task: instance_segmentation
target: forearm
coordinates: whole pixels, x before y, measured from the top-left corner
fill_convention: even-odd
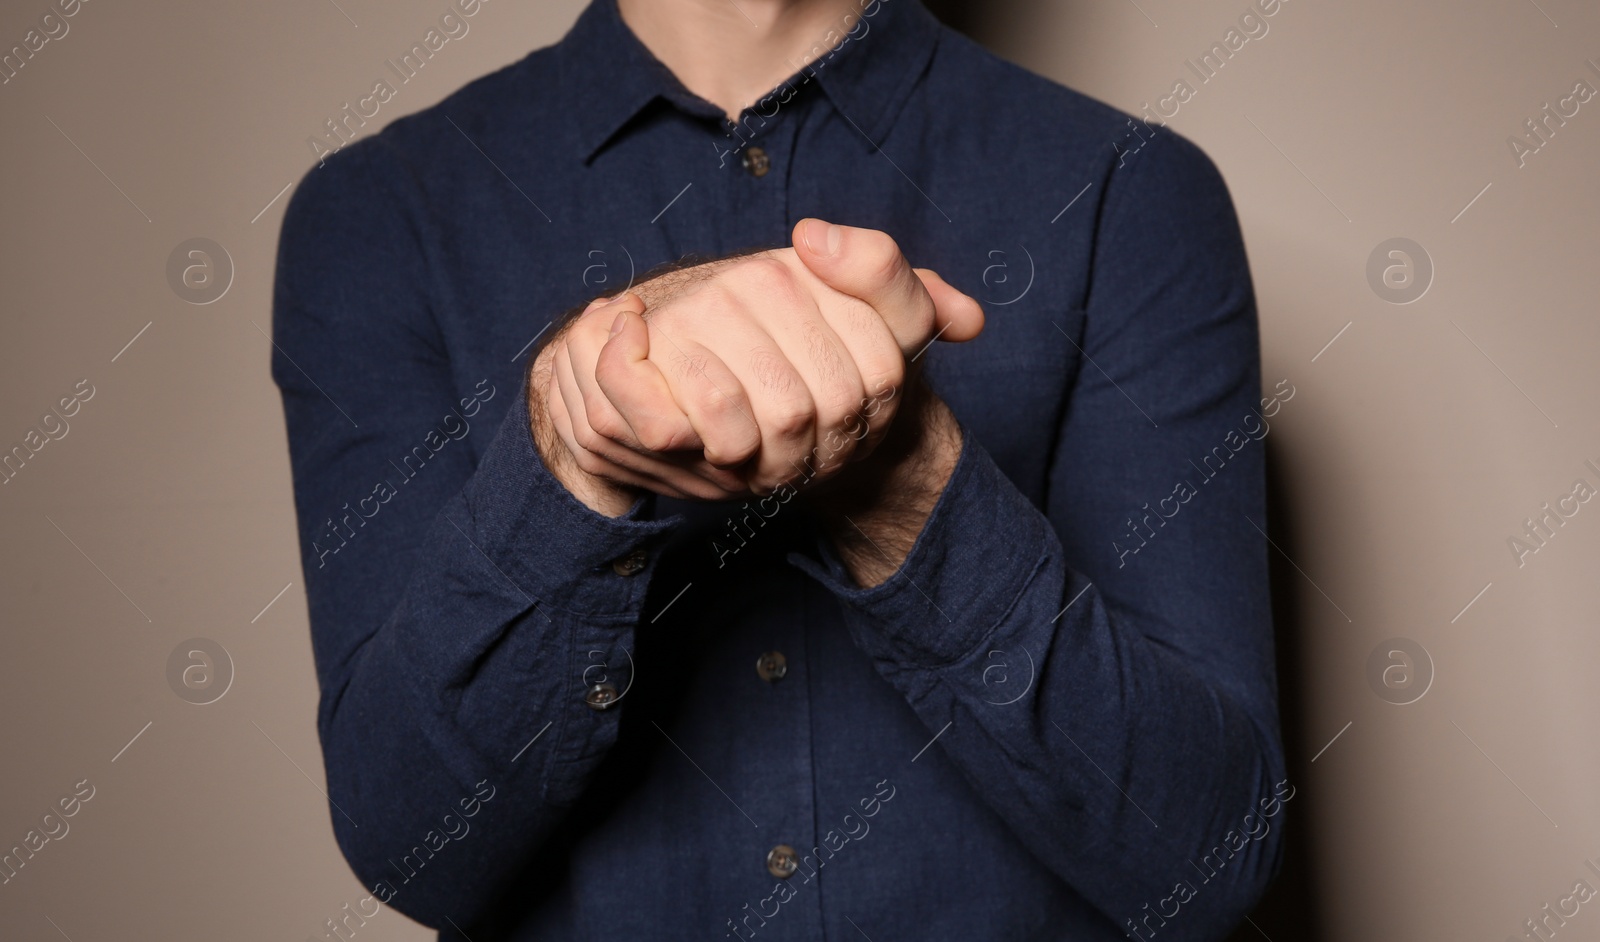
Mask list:
[[[1041,567],[1002,622],[963,660],[938,668],[879,665],[926,724],[930,737],[944,729],[935,744],[1031,850],[1068,884],[1118,924],[1158,907],[1181,880],[1201,890],[1185,907],[1186,938],[1205,938],[1238,921],[1270,879],[1277,861],[1281,817],[1271,819],[1261,805],[1285,777],[1270,723],[1197,670],[1183,654],[1155,643],[1135,625],[1112,614],[1094,589],[1054,558]],[[881,626],[854,624],[857,634],[881,630]]]
[[[469,680],[461,677],[463,664],[435,653],[419,665],[415,645],[400,635],[411,627],[393,623],[363,650],[335,704],[328,705],[320,726],[335,835],[356,876],[383,902],[428,925],[442,928],[445,915],[466,923],[488,908],[505,881],[537,856],[561,818],[562,807],[544,786],[555,768],[554,751],[569,732],[566,711],[581,708],[572,662],[560,633],[541,629],[542,614],[530,611],[507,626],[504,641]],[[467,817],[459,801],[491,787],[495,796],[479,815]],[[503,696],[521,668],[525,682],[517,699]],[[440,632],[443,625],[433,622],[415,628]],[[511,708],[491,713],[489,702],[494,704]]]
[[[1195,624],[1168,626],[1113,612],[1097,588],[1069,566],[1050,521],[1006,479],[982,448],[970,440],[913,549],[892,579],[864,589],[845,581],[858,571],[841,558],[810,570],[840,598],[852,638],[937,736],[937,745],[1041,860],[1118,922],[1171,894],[1174,882],[1195,875],[1187,863],[1221,844],[1283,777],[1268,698],[1260,692],[1242,665],[1218,664],[1158,640],[1165,632],[1199,630],[1225,609],[1239,632],[1253,632],[1262,613],[1256,605],[1206,605],[1192,615]],[[1254,899],[1274,868],[1277,838],[1264,836],[1236,853],[1194,906],[1194,927],[1226,925]]]
[[[498,886],[482,874],[514,875],[533,858],[615,740],[623,704],[595,710],[586,695],[597,679],[592,663],[619,694],[627,689],[633,635],[654,570],[654,554],[633,554],[653,545],[671,524],[597,514],[580,504],[550,475],[534,453],[526,402],[511,408],[477,470],[420,535],[414,559],[391,545],[387,563],[407,566],[411,576],[379,627],[324,684],[320,721],[336,835],[357,873],[369,884],[387,880],[399,893],[394,906],[431,925],[488,904]],[[441,852],[424,874],[405,883],[390,864],[448,826],[439,820],[481,780],[501,789],[491,828],[475,827],[471,853],[454,856]],[[318,584],[313,596],[313,629],[328,635],[343,628],[330,602],[338,587]],[[640,559],[639,567],[613,567],[621,558]]]

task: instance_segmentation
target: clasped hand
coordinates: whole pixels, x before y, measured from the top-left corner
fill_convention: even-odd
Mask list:
[[[977,337],[984,324],[980,306],[927,269],[913,269],[887,233],[806,219],[795,227],[792,246],[673,271],[592,304],[540,353],[532,374],[534,424],[542,455],[557,477],[590,506],[614,514],[626,509],[636,488],[698,501],[729,500],[825,481],[866,458],[882,442],[902,408],[917,355],[935,340],[961,342]]]

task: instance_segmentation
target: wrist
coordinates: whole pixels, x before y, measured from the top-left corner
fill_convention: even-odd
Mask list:
[[[882,583],[897,572],[915,544],[956,467],[962,447],[962,431],[949,407],[918,379],[907,384],[906,396],[888,436],[861,465],[808,495],[840,557],[860,586],[869,587]]]

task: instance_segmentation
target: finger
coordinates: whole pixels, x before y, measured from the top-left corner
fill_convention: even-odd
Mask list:
[[[832,289],[807,272],[807,276],[816,281],[815,293],[818,308],[852,361],[860,377],[860,391],[840,420],[824,429],[824,444],[829,443],[826,432],[836,429],[848,436],[850,445],[842,460],[856,461],[870,454],[887,432],[899,404],[899,396],[907,371],[907,360],[883,318],[867,303]]]
[[[651,325],[650,357],[666,380],[673,399],[688,417],[691,425],[703,444],[705,461],[718,468],[736,469],[759,452],[761,441],[760,431],[744,386],[721,358],[700,344],[685,340],[680,344],[656,325]]]
[[[597,434],[623,447],[641,450],[631,427],[595,379],[596,364],[606,341],[606,324],[616,321],[608,306],[599,306],[584,314],[564,336],[562,347],[557,355],[575,385],[574,406],[581,406],[581,412],[589,427]]]
[[[569,448],[584,470],[594,473],[584,462],[590,457],[602,459],[611,464],[618,464],[607,452],[625,453],[625,449],[595,432],[589,420],[584,399],[575,376],[567,341],[564,337],[559,343],[552,357],[553,380],[551,384],[552,394],[559,394],[565,416],[566,440]]]
[[[982,316],[980,308],[959,303],[956,293],[940,292],[948,307],[936,307],[934,299],[891,237],[881,231],[837,225],[810,217],[797,224],[793,232],[795,252],[805,265],[828,285],[841,292],[869,303],[885,320],[907,358],[913,356],[934,337],[953,333],[953,338],[972,339],[982,330]]]
[[[645,452],[658,454],[686,450],[703,451],[704,445],[685,412],[678,407],[667,382],[655,363],[650,361],[649,329],[639,312],[622,305],[610,324],[608,337],[595,353],[591,375],[597,390],[626,425],[631,435],[633,446]]]
[[[562,393],[560,382],[553,380],[546,395],[552,425],[576,464],[586,473],[680,498],[686,498],[690,496],[664,482],[648,479],[626,468],[614,464],[599,456],[585,450],[576,440],[572,417]]]
[[[744,480],[736,473],[709,466],[701,457],[702,444],[685,415],[678,408],[665,381],[652,362],[627,367],[621,378],[612,377],[610,391],[600,382],[597,372],[614,373],[616,353],[606,353],[613,339],[623,341],[617,352],[627,353],[627,344],[635,345],[632,353],[640,356],[649,349],[645,322],[633,309],[638,296],[629,294],[620,301],[594,308],[565,338],[569,371],[588,427],[578,426],[577,435],[591,451],[640,474],[657,477],[710,499],[723,499],[745,491]],[[618,409],[612,395],[618,395],[630,409],[643,410],[644,417]],[[585,435],[589,429],[606,441],[589,441]],[[650,385],[652,389],[633,389],[635,379]],[[638,430],[656,439],[646,444]],[[693,477],[712,486],[715,491],[705,489]],[[672,454],[675,449],[687,449],[686,453]],[[604,324],[618,329],[614,335]],[[647,426],[646,417],[657,423]]]
[[[583,471],[671,496],[712,500],[726,499],[728,490],[687,469],[662,459],[651,458],[633,451],[598,434],[589,426],[583,402],[567,350],[558,349],[552,359],[555,381],[551,384],[552,394],[559,396],[563,408],[551,410],[553,422]]]
[[[796,360],[796,354],[786,351],[781,342],[751,322],[731,327],[728,349],[747,350],[749,355],[731,360],[731,367],[750,395],[752,414],[760,433],[760,450],[744,471],[750,490],[766,493],[784,482],[806,474],[807,461],[815,465],[818,435],[823,429],[818,420],[817,381]]]
[[[836,225],[813,217],[799,222],[793,231],[795,252],[808,269],[831,288],[866,302],[884,319],[905,356],[911,356],[935,331],[933,301],[891,237],[881,231]]]
[[[756,490],[769,490],[799,475],[808,479],[848,461],[860,439],[840,432],[864,402],[864,382],[855,358],[814,299],[808,296],[801,307],[764,323],[776,355],[750,358],[753,367],[766,367],[762,392],[756,401],[756,413],[764,435],[758,475],[751,480]],[[794,389],[784,372],[773,369],[771,360],[779,360],[801,385]],[[865,318],[879,322],[878,331],[887,334],[876,314],[867,308]],[[889,340],[890,349],[897,361],[900,355]]]
[[[815,415],[815,434],[821,435],[835,428],[862,403],[865,382],[854,348],[880,343],[885,357],[898,362],[901,358],[893,337],[883,321],[869,305],[830,288],[787,251],[767,253],[764,259],[747,261],[740,268],[737,289],[767,342],[775,345],[790,368],[803,380],[810,402],[797,395],[791,404],[799,414],[802,406]],[[867,340],[853,345],[844,335],[865,330]],[[785,385],[773,383],[768,376],[767,391],[781,395],[788,391]],[[849,323],[851,316],[860,323],[856,328]]]

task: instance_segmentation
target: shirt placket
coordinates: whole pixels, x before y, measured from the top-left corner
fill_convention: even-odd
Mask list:
[[[752,835],[750,866],[764,878],[767,890],[725,926],[735,938],[803,939],[820,937],[822,896],[819,884],[812,731],[811,674],[821,666],[810,662],[802,586],[784,579],[782,590],[787,597],[753,631],[764,649],[755,657],[754,672],[764,690],[748,714],[756,725],[764,718],[772,725],[749,732],[763,742],[757,750],[783,765],[788,785],[771,790],[770,797],[784,796],[783,807],[771,807],[758,835]],[[772,100],[743,111],[737,123],[723,122],[724,140],[716,186],[726,210],[719,226],[726,234],[724,244],[735,249],[756,246],[780,247],[790,245],[789,192],[792,162],[803,103],[798,99],[779,105]]]
[[[737,123],[724,122],[725,139],[721,170],[734,226],[740,230],[746,245],[785,246],[790,244],[788,211],[792,161],[801,104],[798,98],[780,105],[770,96],[764,105],[760,103],[742,112]]]

